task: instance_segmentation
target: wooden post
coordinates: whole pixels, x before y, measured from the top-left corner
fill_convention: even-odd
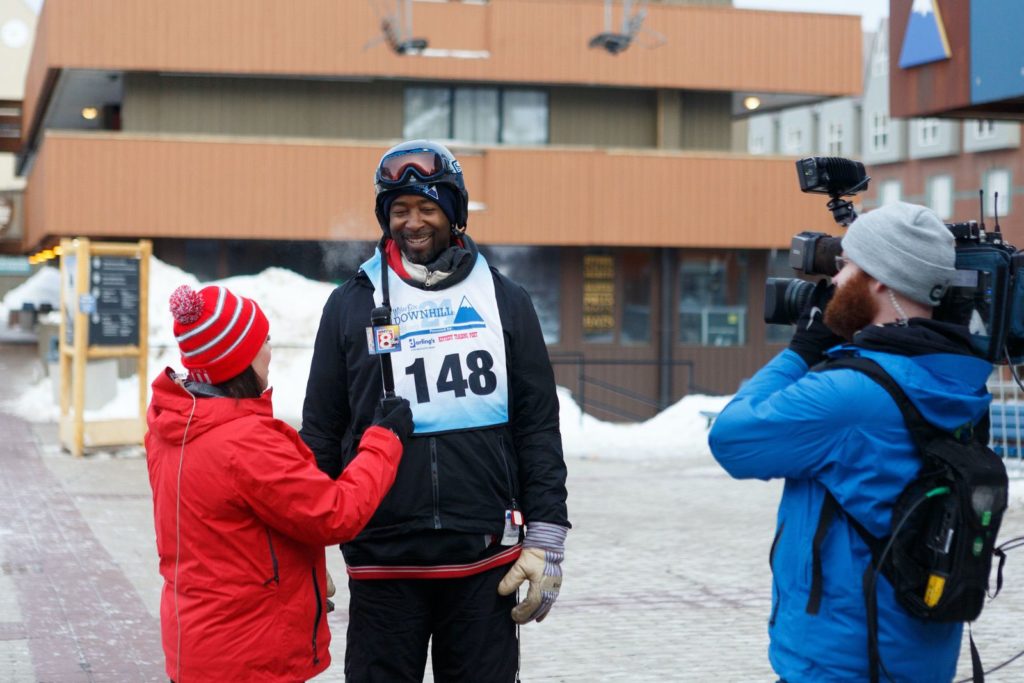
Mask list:
[[[149,273],[152,251],[152,241],[143,239],[140,243],[139,303],[140,308],[139,317],[139,336],[137,368],[137,374],[139,382],[139,414],[142,432],[144,435],[148,400],[148,362],[149,350],[148,346]]]
[[[67,303],[66,283],[68,278],[67,265],[68,257],[75,252],[70,239],[61,239],[62,255],[60,266],[61,283],[60,290],[61,301],[60,312],[60,321],[58,345],[60,393],[60,421],[62,425],[67,420],[70,406],[69,394],[71,375],[71,356],[69,346],[66,341],[67,331],[67,313],[66,309]]]
[[[77,268],[74,299],[70,304],[74,307],[73,377],[72,382],[73,424],[69,449],[74,456],[79,457],[84,454],[84,427],[85,381],[87,362],[88,328],[88,316],[82,309],[80,297],[89,292],[90,263],[90,241],[86,238],[78,238],[75,250],[77,257]]]

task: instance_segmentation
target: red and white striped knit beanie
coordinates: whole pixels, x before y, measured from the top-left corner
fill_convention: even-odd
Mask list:
[[[237,376],[250,365],[267,339],[269,328],[268,320],[260,308],[253,300],[237,296],[225,288],[217,286],[206,287],[198,292],[183,284],[170,297],[170,310],[174,318],[173,331],[181,353],[181,361],[192,379],[211,384],[218,384]]]

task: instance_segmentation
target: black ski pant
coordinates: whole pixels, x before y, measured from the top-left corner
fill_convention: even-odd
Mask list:
[[[517,677],[519,655],[516,627],[510,615],[517,596],[499,597],[496,587],[511,565],[506,565],[460,579],[349,579],[350,602],[345,665],[346,683],[418,683],[423,680],[429,641],[434,678],[437,683],[513,683]]]

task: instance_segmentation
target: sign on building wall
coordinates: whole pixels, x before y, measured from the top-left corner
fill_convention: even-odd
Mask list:
[[[31,266],[25,256],[0,256],[0,275],[7,276],[16,276],[29,275],[31,272]]]
[[[935,0],[914,0],[910,13],[899,60],[899,67],[905,69],[947,59],[952,55],[940,11]]]
[[[590,338],[614,335],[615,319],[614,257],[609,254],[585,254],[584,259],[583,304],[583,328],[584,336]]]

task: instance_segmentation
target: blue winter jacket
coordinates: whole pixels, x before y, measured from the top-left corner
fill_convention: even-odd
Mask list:
[[[881,537],[889,533],[894,501],[919,470],[920,462],[898,407],[885,390],[861,372],[849,368],[809,373],[806,363],[795,353],[786,349],[747,382],[717,418],[709,438],[713,455],[734,478],[786,478],[777,518],[776,538],[772,546],[773,596],[769,625],[771,666],[788,683],[868,680],[866,610],[860,581],[870,559],[870,551],[842,513],[834,519],[822,545],[823,595],[819,614],[806,613],[812,574],[812,542],[826,488],[871,534]],[[912,356],[866,350],[850,344],[831,350],[830,355],[861,355],[877,362],[898,382],[925,418],[938,427],[952,431],[968,422],[975,424],[984,416],[991,398],[984,386],[992,365],[973,356],[945,352]],[[879,650],[883,664],[895,682],[949,682],[955,675],[962,633],[962,624],[928,622],[912,617],[896,603],[890,583],[881,577],[878,584]]]

